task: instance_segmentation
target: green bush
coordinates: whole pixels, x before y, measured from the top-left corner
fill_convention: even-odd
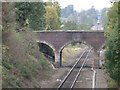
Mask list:
[[[21,74],[26,78],[30,79],[31,77],[31,72],[29,68],[24,66],[22,67],[21,68]]]
[[[118,86],[117,82],[113,81],[115,80],[110,79],[108,82],[108,88],[118,88]]]
[[[8,60],[5,60],[5,58],[2,60],[2,64],[5,68],[10,69],[12,68],[12,66]]]
[[[4,46],[2,46],[3,50],[2,51],[2,66],[8,69],[11,69],[12,65],[10,63],[9,58],[7,54],[7,48]]]
[[[2,74],[2,86],[5,88],[10,88],[10,87],[14,88],[18,88],[20,85],[20,81],[16,76],[11,73],[12,72],[7,71],[7,69],[3,67]]]
[[[120,26],[119,22],[120,16],[119,10],[120,12],[120,2],[114,2],[113,6],[111,7],[108,13],[108,27],[106,31],[106,38],[107,36],[106,44],[106,48],[107,46],[106,51],[106,66],[107,70],[110,75],[110,77],[114,80],[120,85],[120,41],[119,43],[120,39],[120,34],[119,36],[120,30]]]

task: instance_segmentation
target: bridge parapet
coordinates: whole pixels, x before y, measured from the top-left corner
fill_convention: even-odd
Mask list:
[[[37,31],[32,31],[35,32],[104,32],[104,30],[39,30]]]

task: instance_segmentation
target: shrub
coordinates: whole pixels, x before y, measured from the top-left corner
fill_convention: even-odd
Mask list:
[[[108,30],[106,30],[106,37],[107,35],[106,45],[107,49],[106,47],[106,66],[107,70],[109,73],[111,78],[114,80],[120,85],[120,41],[119,43],[120,39],[120,34],[119,36],[120,30],[120,25],[118,21],[119,21],[120,15],[119,10],[120,12],[119,8],[120,10],[120,2],[114,2],[113,6],[111,7],[108,13]]]
[[[22,75],[24,75],[22,76],[28,79],[30,79],[32,75],[31,76],[31,72],[29,68],[25,66],[21,66],[20,70]]]
[[[5,88],[13,87],[11,88],[15,87],[13,88],[18,88],[20,85],[20,80],[14,75],[8,71],[6,71],[8,70],[3,67],[3,68],[2,72],[3,70],[2,75],[2,86]]]

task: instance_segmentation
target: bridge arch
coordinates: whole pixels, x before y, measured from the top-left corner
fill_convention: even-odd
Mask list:
[[[55,49],[53,45],[45,41],[40,41],[42,40],[36,42],[39,43],[43,43],[47,45],[51,48],[52,48],[55,53]]]
[[[44,44],[48,46],[53,50],[54,56],[55,58],[55,49],[53,45],[45,41],[37,41],[37,43]],[[54,61],[55,61],[55,60],[54,59]]]
[[[77,41],[71,40],[67,42],[59,49],[59,54],[60,58],[59,56],[60,60],[60,66],[62,66],[62,52],[65,47],[70,44],[75,43],[82,43],[90,47],[93,47],[85,41],[83,40]]]
[[[60,53],[64,48],[65,47],[70,44],[76,42],[74,43],[82,43],[87,45],[91,47],[94,47],[92,46],[85,41],[83,40],[75,42],[74,40],[73,40],[66,42],[59,50]]]

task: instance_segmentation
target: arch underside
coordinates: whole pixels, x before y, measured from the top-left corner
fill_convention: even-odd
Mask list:
[[[57,48],[55,47],[56,46],[56,43],[52,45],[52,44],[49,43],[48,41],[43,41],[41,40],[41,41],[37,41],[38,43],[43,43],[49,46],[48,46],[53,49],[54,55],[55,56],[55,62],[60,62],[60,66],[62,66],[62,51],[64,49],[64,47],[66,47],[68,45],[72,43],[82,43],[90,47],[93,47],[94,50],[94,44],[92,44],[93,43],[93,41],[90,42],[86,40],[79,40],[80,41],[70,40],[64,43],[63,41],[60,46],[57,47]],[[103,45],[101,45],[102,48],[104,46],[104,44]],[[64,44],[62,45],[62,44]],[[96,44],[97,44],[97,43]]]
[[[59,49],[59,52],[61,52],[64,48],[65,47],[70,44],[73,43],[82,43],[88,46],[93,47],[85,41],[84,40],[78,41],[71,40],[67,42]]]
[[[53,45],[45,41],[37,41],[37,43],[42,43],[48,45],[52,50],[53,48],[54,53],[55,51],[55,49]]]
[[[54,60],[55,63],[55,48],[52,45],[44,41],[37,41],[37,43],[43,44],[43,45],[47,45],[47,47],[46,48],[49,47],[50,49],[47,49],[47,53],[43,52],[45,56],[48,57],[48,58],[53,61]],[[52,50],[51,55],[49,51],[51,51]],[[44,49],[46,51],[46,49]],[[52,49],[50,50],[50,49]],[[52,54],[53,53],[53,54]]]

